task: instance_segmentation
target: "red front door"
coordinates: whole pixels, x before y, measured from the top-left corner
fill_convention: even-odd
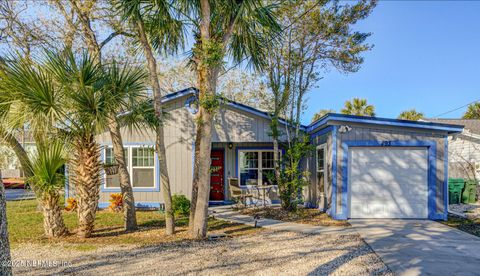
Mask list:
[[[211,171],[210,188],[210,201],[224,201],[224,150],[211,150],[211,168],[210,173]]]

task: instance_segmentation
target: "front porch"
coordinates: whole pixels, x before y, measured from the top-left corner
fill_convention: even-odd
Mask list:
[[[211,165],[211,179],[210,204],[228,204],[234,201],[230,189],[231,182],[236,182],[245,193],[252,194],[253,198],[248,201],[247,204],[264,205],[279,203],[278,191],[278,187],[272,183],[271,179],[274,172],[273,143],[244,143],[222,142],[212,142]],[[268,186],[268,188],[262,188],[262,186]]]

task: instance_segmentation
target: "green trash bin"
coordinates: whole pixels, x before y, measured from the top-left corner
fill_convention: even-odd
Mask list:
[[[468,180],[465,182],[465,186],[462,195],[462,203],[475,203],[476,201],[477,180]]]
[[[449,203],[452,204],[458,204],[461,202],[462,196],[462,191],[464,187],[465,183],[464,179],[460,178],[450,178],[449,181]]]

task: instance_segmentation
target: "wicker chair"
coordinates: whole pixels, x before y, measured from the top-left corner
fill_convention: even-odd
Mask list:
[[[247,190],[241,188],[239,184],[239,182],[237,178],[229,178],[228,181],[229,189],[231,198],[237,202],[237,204],[240,203],[244,205],[246,208],[247,204],[247,199],[249,199],[250,198],[253,203],[252,197],[253,199],[254,195],[249,193]]]

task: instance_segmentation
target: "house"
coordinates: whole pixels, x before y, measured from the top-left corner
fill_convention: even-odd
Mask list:
[[[464,130],[462,133],[449,137],[449,176],[453,178],[457,178],[480,179],[480,119],[428,119],[429,121],[464,126]]]
[[[448,158],[444,155],[448,146],[448,137],[462,132],[463,128],[457,125],[332,114],[328,114],[308,126],[301,126],[302,130],[309,135],[316,148],[315,153],[305,157],[303,168],[309,172],[309,184],[305,189],[303,197],[306,205],[326,210],[336,219],[361,218],[415,218],[446,219]],[[237,178],[241,186],[245,188],[268,182],[267,176],[274,168],[272,139],[269,133],[270,118],[268,113],[231,101],[223,101],[215,119],[211,151],[212,164],[210,200],[214,203],[229,202],[228,178]],[[168,158],[167,162],[172,193],[190,196],[193,172],[196,101],[196,89],[190,88],[165,96],[162,100],[170,116],[165,125],[165,141]],[[122,133],[136,204],[140,207],[159,207],[163,200],[160,190],[158,159],[154,151],[155,132],[147,129],[141,131],[124,128]],[[101,188],[99,207],[106,207],[111,194],[120,192],[118,177],[105,175]],[[105,163],[113,162],[110,134],[104,133],[96,137],[102,146],[102,157]],[[278,200],[276,189],[268,190],[268,198],[272,201]],[[71,195],[72,189],[67,186],[66,196]],[[287,128],[287,123],[282,121],[282,125]]]

